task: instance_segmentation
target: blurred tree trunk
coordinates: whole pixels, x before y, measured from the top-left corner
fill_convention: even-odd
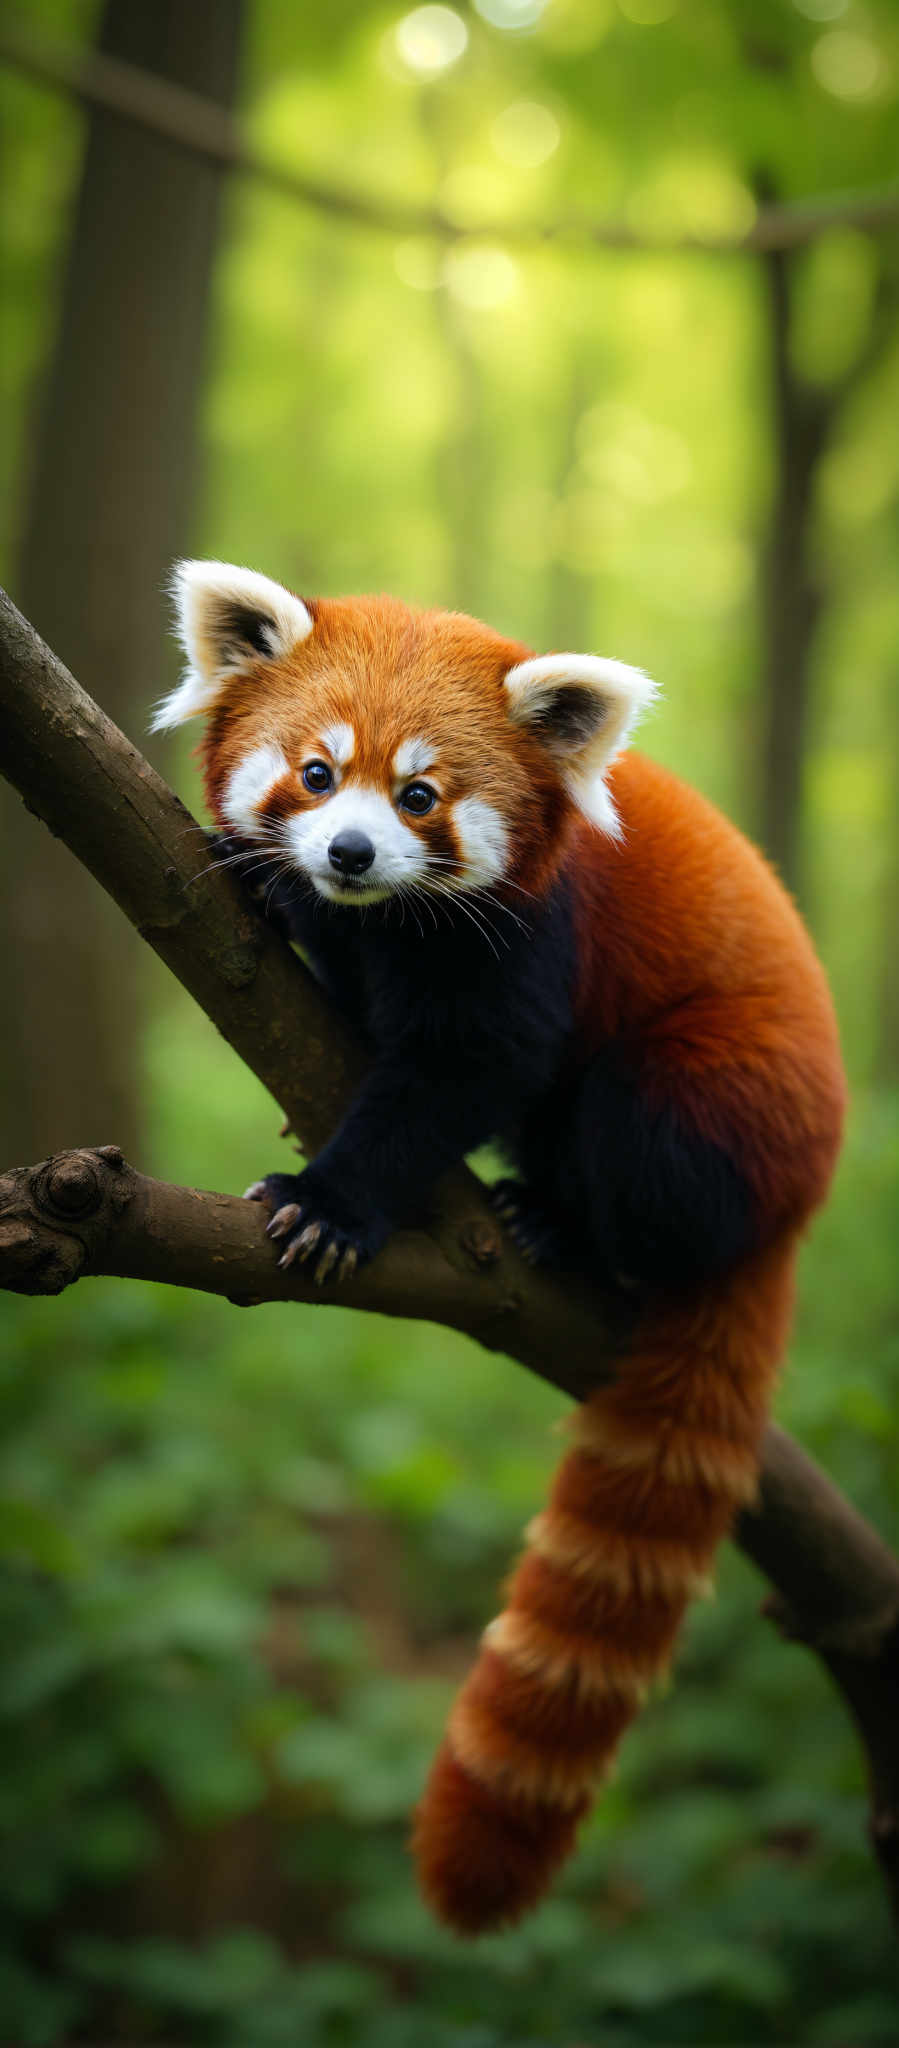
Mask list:
[[[107,112],[90,116],[85,159],[69,244],[59,319],[26,481],[18,598],[39,629],[118,722],[141,732],[147,706],[168,682],[162,585],[169,561],[188,548],[197,403],[204,362],[210,279],[219,213],[221,173]],[[7,792],[0,813],[0,847],[14,884],[0,913],[0,957],[15,962],[15,990],[0,1011],[0,1072],[16,1081],[3,1106],[4,1138],[13,1156],[26,1159],[63,1145],[121,1132],[128,1148],[139,1143],[137,998],[141,947],[85,870]],[[99,33],[100,49],[228,105],[234,100],[243,0],[106,0]]]
[[[803,257],[799,251],[770,250],[762,258],[769,343],[774,477],[770,521],[762,553],[761,576],[763,722],[759,811],[762,844],[790,890],[802,899],[801,842],[803,775],[807,748],[815,635],[825,596],[814,566],[812,527],[818,469],[839,428],[847,404],[881,360],[894,335],[897,286],[894,258],[876,243],[877,267],[869,328],[851,363],[829,384],[812,384],[795,365],[793,346],[793,304]],[[770,179],[756,179],[756,192],[763,201],[778,197]]]
[[[810,524],[815,473],[831,425],[831,409],[825,397],[802,381],[793,366],[790,347],[791,305],[795,259],[789,252],[774,250],[763,256],[763,267],[769,335],[774,476],[770,521],[762,555],[761,574],[763,725],[761,771],[760,827],[763,845],[789,889],[800,895],[800,834],[803,771],[807,738],[812,646],[822,599],[811,560]]]

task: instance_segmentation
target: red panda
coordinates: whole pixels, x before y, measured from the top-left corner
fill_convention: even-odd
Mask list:
[[[539,656],[472,619],[379,597],[305,602],[263,576],[224,564],[187,562],[176,570],[175,593],[189,670],[153,721],[162,729],[203,714],[206,793],[228,857],[263,873],[271,910],[363,1033],[373,1062],[333,1139],[300,1175],[270,1174],[247,1191],[272,1211],[268,1229],[283,1263],[310,1258],[320,1282],[338,1283],[424,1205],[438,1174],[489,1138],[517,1169],[493,1197],[525,1253],[583,1273],[629,1302],[631,1333],[618,1377],[577,1410],[570,1449],[450,1718],[416,1817],[413,1843],[425,1897],[451,1928],[468,1935],[513,1922],[537,1901],[564,1857],[645,1691],[667,1664],[687,1601],[707,1577],[716,1546],[755,1489],[760,1435],[789,1324],[797,1237],[828,1187],[842,1129],[844,1082],[829,990],[797,912],[765,861],[705,799],[625,744],[654,687],[639,671],[594,655]]]

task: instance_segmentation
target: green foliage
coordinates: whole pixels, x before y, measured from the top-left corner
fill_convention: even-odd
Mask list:
[[[717,1599],[695,1610],[673,1685],[646,1712],[558,1893],[522,1930],[466,1948],[433,1926],[416,1894],[404,1844],[411,1812],[455,1682],[558,1450],[549,1427],[561,1407],[552,1391],[435,1328],[391,1325],[333,1310],[245,1311],[163,1290],[95,1282],[54,1303],[6,1303],[5,1448],[0,1473],[7,1554],[1,1632],[14,1649],[0,1682],[4,1770],[0,1894],[8,1944],[0,1994],[13,2039],[41,2045],[113,2028],[113,2037],[232,2045],[460,2043],[469,2048],[607,2040],[628,2048],[656,2042],[887,2043],[895,2010],[889,1927],[864,1835],[864,1792],[854,1736],[817,1666],[758,1619],[759,1583],[734,1553],[724,1558]],[[899,1381],[887,1240],[899,1145],[899,1104],[860,1105],[836,1200],[807,1250],[800,1329],[780,1413],[889,1533],[898,1524],[893,1439]],[[234,1140],[249,1159],[264,1139],[254,1102],[236,1103]],[[222,1048],[217,1085],[228,1088],[234,1063]]]
[[[449,1699],[557,1452],[552,1391],[443,1332],[323,1310],[238,1309],[165,1290],[96,1282],[54,1302],[0,1302],[2,1726],[0,2032],[24,2048],[95,2038],[250,2048],[559,2048],[689,2043],[881,2048],[897,2036],[897,1989],[883,1902],[864,1836],[865,1795],[853,1733],[815,1664],[758,1619],[759,1585],[736,1554],[724,1558],[717,1599],[693,1614],[673,1686],[647,1710],[562,1886],[523,1929],[467,1949],[434,1927],[416,1896],[405,1846],[409,1816]],[[431,79],[401,63],[393,34],[402,9],[355,0],[319,7],[255,0],[249,11],[246,123],[259,148],[318,177],[496,223],[488,246],[365,233],[245,182],[230,188],[204,417],[206,504],[192,546],[282,575],[305,591],[389,587],[416,600],[466,605],[537,646],[593,644],[645,664],[667,687],[647,743],[751,826],[758,814],[757,563],[772,475],[761,295],[754,263],[506,246],[508,221],[619,213],[642,230],[736,231],[751,218],[759,169],[787,196],[892,178],[899,46],[891,2],[536,0],[530,9],[476,0],[465,58]],[[781,1414],[888,1536],[897,1534],[895,1281],[899,1108],[877,1065],[883,959],[896,909],[885,849],[894,811],[898,351],[892,339],[854,391],[820,474],[813,531],[827,602],[817,646],[803,820],[811,912],[836,988],[857,1100],[837,1196],[811,1240]],[[80,131],[74,110],[12,75],[0,81],[10,163],[0,189],[9,284],[0,401],[10,466],[46,347]],[[236,1188],[278,1160],[275,1111],[186,999],[166,990],[151,1013],[144,1056],[153,1153],[139,1163],[174,1180]],[[871,346],[884,246],[842,229],[798,264],[795,358],[811,387],[831,392]],[[41,0],[34,21],[83,37],[94,11],[79,0]],[[523,163],[521,103],[539,108],[550,153]]]

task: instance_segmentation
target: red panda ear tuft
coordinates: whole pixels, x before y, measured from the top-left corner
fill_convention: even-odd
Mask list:
[[[636,720],[657,694],[656,686],[641,670],[599,656],[562,653],[532,658],[514,666],[505,677],[509,715],[514,723],[530,731],[556,760],[574,800],[601,830],[617,837],[621,827],[604,779],[609,766],[626,744]]]
[[[313,618],[305,603],[280,584],[252,570],[221,562],[181,561],[173,570],[170,587],[175,606],[176,628],[189,662],[182,683],[156,707],[150,730],[167,730],[209,710],[220,694],[223,684],[261,659],[277,659],[313,631]]]

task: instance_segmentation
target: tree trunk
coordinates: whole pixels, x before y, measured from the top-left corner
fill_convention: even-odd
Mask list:
[[[802,382],[790,362],[790,338],[792,269],[795,258],[775,249],[762,258],[770,341],[771,408],[774,469],[773,499],[761,573],[763,730],[759,813],[762,842],[789,890],[801,895],[800,844],[802,785],[807,736],[812,646],[821,600],[811,560],[810,522],[815,471],[826,440],[830,409],[826,401]]]
[[[148,704],[169,682],[161,585],[172,557],[188,550],[196,417],[222,173],[108,112],[92,115],[69,247],[58,329],[45,381],[30,474],[26,481],[18,592],[38,626],[119,722],[142,730]],[[17,999],[0,1010],[0,1071],[16,1079],[4,1102],[4,1136],[15,1157],[28,1158],[99,1131],[125,1131],[129,1145],[139,1141],[139,940],[123,929],[99,887],[5,792],[0,818],[0,844],[14,885],[0,914],[0,957],[16,960]],[[235,90],[242,0],[107,0],[100,31],[100,49],[229,105]]]

